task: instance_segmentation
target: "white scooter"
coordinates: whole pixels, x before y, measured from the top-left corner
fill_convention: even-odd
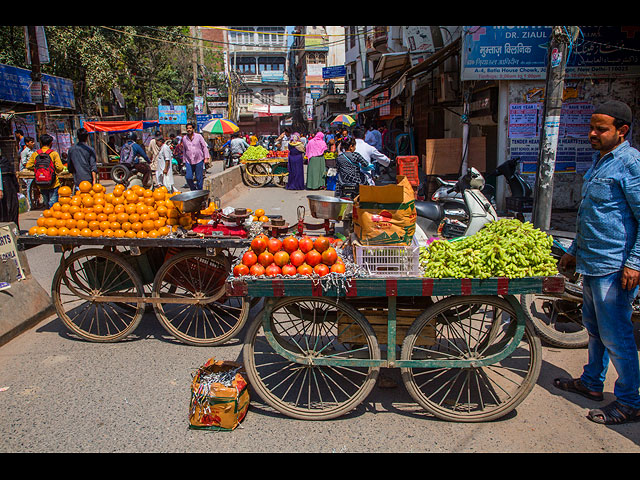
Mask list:
[[[478,170],[472,167],[455,184],[454,189],[462,194],[466,208],[466,213],[465,217],[454,218],[447,215],[443,206],[434,202],[416,202],[416,211],[417,215],[415,236],[419,244],[424,245],[432,237],[437,236],[447,238],[451,238],[474,235],[487,223],[498,220],[498,215],[492,204],[481,192],[485,184],[484,178]]]

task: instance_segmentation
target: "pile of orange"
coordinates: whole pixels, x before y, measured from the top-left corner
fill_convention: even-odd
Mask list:
[[[257,208],[253,213],[252,220],[254,221],[258,221],[264,223],[269,221],[269,217],[265,214],[265,210],[261,208]]]
[[[112,193],[106,193],[104,186],[98,183],[81,182],[74,195],[70,187],[63,186],[58,189],[59,200],[52,207],[43,211],[42,216],[37,219],[37,225],[28,230],[30,235],[136,238],[154,238],[166,236],[179,225],[188,228],[192,227],[193,221],[190,215],[181,215],[169,197],[179,193],[169,194],[165,187],[160,187],[154,190],[146,189],[140,186],[133,186],[127,190],[123,185],[116,185]]]

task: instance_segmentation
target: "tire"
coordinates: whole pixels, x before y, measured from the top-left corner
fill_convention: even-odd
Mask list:
[[[551,346],[562,348],[585,348],[588,344],[588,333],[581,320],[581,311],[582,303],[570,300],[528,294],[521,296],[520,300],[526,317],[540,337]]]
[[[52,284],[52,298],[58,316],[71,332],[86,340],[94,342],[114,342],[122,340],[135,330],[143,317],[145,307],[143,286],[138,274],[120,254],[100,249],[82,249],[61,260],[61,264],[55,272]],[[110,296],[121,297],[130,295],[132,301],[103,301]]]
[[[449,421],[462,422],[483,422],[495,420],[504,416],[522,402],[534,387],[540,372],[542,357],[541,342],[527,321],[517,319],[517,312],[508,300],[497,296],[456,296],[444,298],[425,310],[411,326],[402,344],[401,360],[417,360],[434,362],[427,368],[419,367],[401,368],[402,379],[409,393],[419,405],[438,418]],[[511,353],[502,359],[496,357],[507,352],[510,347],[516,347]],[[523,332],[518,344],[514,346],[519,331]],[[460,366],[449,364],[451,360],[460,362]],[[458,316],[459,309],[466,312]]]
[[[128,179],[131,174],[130,169],[124,165],[120,164],[112,167],[110,174],[111,179],[116,183],[126,185]]]
[[[328,420],[344,415],[360,404],[374,388],[380,366],[366,366],[366,362],[380,360],[381,353],[374,333],[368,322],[360,313],[344,302],[325,297],[312,298],[300,297],[287,297],[280,300],[268,300],[267,305],[251,324],[246,335],[243,350],[243,360],[250,384],[262,400],[281,413],[289,417],[304,420]],[[330,356],[331,360],[352,359],[359,363],[346,366],[317,364],[318,360]],[[268,329],[279,346],[288,356],[282,356],[270,343],[266,335],[263,318],[267,314]],[[291,360],[289,356],[296,356],[296,361]]]

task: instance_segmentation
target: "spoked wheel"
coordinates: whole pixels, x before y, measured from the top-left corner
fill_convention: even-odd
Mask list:
[[[306,420],[327,420],[346,414],[362,402],[374,387],[379,370],[375,363],[380,357],[380,352],[374,332],[364,317],[346,303],[327,298],[288,297],[277,301],[268,300],[264,310],[256,317],[246,336],[243,352],[244,363],[250,384],[267,404],[289,417]],[[265,315],[267,323],[262,322]]]
[[[521,303],[526,316],[532,323],[536,331],[544,341],[555,347],[566,348],[582,348],[588,346],[588,333],[582,322],[582,304],[576,296],[576,301],[566,299],[528,294],[521,296]]]
[[[283,188],[285,187],[288,181],[288,176],[287,163],[281,164],[275,164],[271,169],[273,174],[272,181],[273,184],[278,187]]]
[[[33,180],[29,187],[29,193],[30,209],[35,210],[45,208],[44,199],[37,184]]]
[[[130,169],[127,166],[120,164],[112,166],[110,173],[110,176],[113,181],[118,184],[126,184],[128,178],[130,177],[131,173]]]
[[[52,299],[59,317],[72,332],[85,339],[95,342],[113,342],[121,340],[134,331],[141,321],[145,307],[143,286],[138,274],[120,254],[98,249],[86,249],[75,252],[63,259],[54,276],[52,284]]]
[[[270,169],[267,165],[259,163],[250,163],[246,165],[247,178],[248,176],[251,180],[248,182],[250,186],[256,187],[260,187],[264,186],[268,184],[272,181],[272,178]]]
[[[177,339],[188,344],[198,346],[211,346],[223,344],[237,333],[243,326],[248,316],[250,305],[243,297],[227,297],[225,290],[225,281],[229,274],[229,261],[222,255],[208,257],[203,250],[188,250],[175,255],[165,262],[156,275],[152,289],[152,297],[162,299],[161,303],[154,303],[154,308],[158,319],[167,331]]]
[[[541,342],[527,322],[522,319],[518,322],[515,307],[505,299],[495,296],[446,297],[423,312],[409,330],[402,345],[401,360],[417,360],[424,362],[424,366],[401,369],[403,381],[411,396],[426,410],[441,419],[459,422],[477,422],[494,420],[503,416],[513,409],[525,398],[535,385],[541,368]],[[463,315],[457,315],[457,311],[465,311]]]

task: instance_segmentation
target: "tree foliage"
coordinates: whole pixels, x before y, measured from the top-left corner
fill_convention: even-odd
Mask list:
[[[145,107],[157,107],[159,99],[171,101],[175,104],[193,105],[192,42],[188,26],[45,26],[51,62],[42,66],[42,73],[73,79],[77,111],[90,116],[101,115],[102,107],[113,102],[113,88],[119,89],[125,100],[127,118],[139,118],[144,116]],[[0,26],[0,62],[25,68],[31,68],[26,64],[24,28],[20,26]],[[219,61],[221,53],[209,51],[206,58],[210,61]],[[209,85],[215,85],[215,75],[203,80]],[[211,71],[206,67],[203,72]]]

